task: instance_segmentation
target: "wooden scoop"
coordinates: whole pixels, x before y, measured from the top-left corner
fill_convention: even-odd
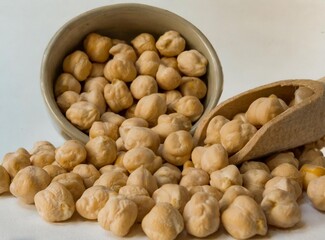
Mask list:
[[[291,107],[261,127],[257,132],[243,148],[229,158],[230,164],[238,164],[244,161],[264,156],[269,154],[294,148],[309,143],[316,141],[325,135],[325,84],[321,82],[312,80],[284,80],[258,87],[235,96],[225,101],[213,109],[200,123],[194,134],[195,144],[202,145],[206,136],[206,130],[209,123],[212,118],[217,115],[222,115],[230,120],[238,113],[242,113],[246,111],[251,103],[258,98],[263,97],[267,97],[272,94],[282,99],[288,104],[294,97],[295,90],[302,86],[309,88],[314,92],[311,96],[304,100],[300,103]]]

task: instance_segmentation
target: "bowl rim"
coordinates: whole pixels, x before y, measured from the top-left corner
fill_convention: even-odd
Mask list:
[[[192,30],[197,34],[206,47],[207,50],[212,57],[213,62],[208,64],[214,64],[216,69],[217,88],[218,90],[217,95],[214,99],[213,107],[216,106],[219,101],[223,91],[224,79],[222,66],[218,56],[214,48],[211,43],[203,33],[193,24],[179,15],[163,8],[139,3],[119,3],[117,4],[112,4],[94,8],[77,15],[69,20],[58,29],[51,38],[44,51],[41,63],[40,80],[40,84],[42,95],[46,105],[47,110],[55,126],[59,128],[61,135],[67,139],[76,139],[85,143],[89,140],[89,136],[80,130],[69,121],[61,111],[57,105],[54,94],[49,91],[46,87],[45,80],[49,80],[46,77],[46,71],[45,66],[47,66],[49,59],[49,55],[53,48],[57,40],[69,26],[71,26],[78,21],[100,11],[109,11],[124,8],[139,8],[166,14],[171,15],[176,18],[184,24],[191,26]],[[199,120],[194,123],[190,131],[193,135],[201,119],[209,113],[205,109]]]

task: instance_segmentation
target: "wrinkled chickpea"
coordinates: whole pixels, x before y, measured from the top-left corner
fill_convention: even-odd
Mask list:
[[[122,172],[121,171],[111,170],[112,171],[107,171],[104,173],[95,181],[94,186],[99,185],[104,186],[118,193],[120,188],[126,185],[128,178],[128,176]]]
[[[57,176],[52,179],[52,182],[57,182],[63,185],[66,189],[70,191],[73,197],[74,201],[77,201],[81,196],[85,190],[86,189],[82,178],[81,176],[73,172],[67,172],[69,173],[64,173]]]
[[[325,158],[322,151],[320,149],[314,148],[305,148],[299,157],[299,162],[300,166],[301,166],[305,164],[311,164],[320,166],[325,167]]]
[[[119,130],[118,125],[114,124],[116,123],[109,122],[95,121],[89,130],[89,138],[92,139],[93,139],[100,136],[105,136],[110,138],[114,140],[115,142],[119,137]]]
[[[22,148],[18,148],[15,152],[11,152],[4,155],[2,162],[2,165],[6,170],[11,178],[15,177],[16,174],[22,169],[26,167],[31,165],[30,159],[30,155],[26,149]]]
[[[164,185],[169,183],[172,184],[178,184],[181,178],[182,173],[181,173],[180,169],[173,165],[174,164],[164,163],[154,174],[153,176],[156,178],[158,186],[160,187]]]
[[[130,86],[130,90],[134,98],[139,100],[140,99],[144,97],[154,93],[158,93],[158,86],[156,80],[152,77],[148,75],[138,75],[132,82]]]
[[[158,54],[154,51],[144,51],[139,57],[136,62],[135,64],[137,71],[139,75],[148,75],[152,77],[156,77],[157,72],[160,64],[160,59]]]
[[[63,113],[67,113],[66,112],[71,106],[73,104],[79,101],[80,95],[77,93],[73,91],[66,91],[57,97],[56,101],[58,106]]]
[[[205,148],[202,154],[201,159],[200,165],[203,170],[210,174],[215,171],[219,170],[229,165],[227,150],[226,152],[225,148],[220,144],[214,144],[210,146]]]
[[[160,59],[160,63],[168,67],[171,67],[178,71],[180,74],[180,71],[179,71],[176,57],[163,57]]]
[[[51,178],[52,179],[57,176],[63,173],[64,173],[68,172],[63,168],[58,165],[55,165],[51,164],[53,165],[48,165],[43,167],[44,170],[48,173]]]
[[[299,171],[301,172],[303,181],[303,186],[304,190],[307,190],[307,188],[311,180],[312,180],[325,175],[325,168],[320,166],[309,164],[304,164],[300,169]]]
[[[220,211],[222,212],[228,208],[229,206],[238,196],[243,195],[253,198],[253,196],[251,192],[249,190],[242,186],[238,185],[233,185],[226,189],[226,190],[219,201],[219,203]]]
[[[220,134],[220,130],[224,124],[225,125],[228,121],[229,123],[229,120],[223,116],[219,115],[217,115],[211,119],[207,127],[206,133],[206,137],[204,141],[205,144],[219,144],[221,143]]]
[[[194,96],[198,98],[199,99],[203,99],[206,95],[207,91],[207,87],[204,81],[196,77],[189,77],[183,76],[182,79],[180,86],[180,92],[181,92],[183,96]]]
[[[165,95],[167,108],[167,112],[175,112],[174,108],[173,110],[174,103],[182,97],[182,93],[181,95],[180,91],[176,90],[172,90],[168,91],[165,91]]]
[[[301,187],[302,185],[302,176],[298,169],[294,166],[291,164],[287,163],[283,163],[279,165],[271,171],[271,175],[274,177],[276,176],[285,177],[292,180],[297,182]]]
[[[251,161],[246,161],[241,164],[240,169],[240,173],[243,174],[248,171],[253,169],[257,169],[266,171],[266,172],[270,173],[270,170],[268,166],[263,162],[250,160]]]
[[[86,36],[86,37],[83,42],[84,49],[91,60],[92,61],[96,62],[103,63],[107,61],[109,57],[109,52],[112,47],[113,44],[111,39],[105,36],[95,33],[91,33]]]
[[[289,106],[293,106],[298,104],[302,102],[304,100],[308,98],[314,94],[314,93],[311,89],[306,87],[300,86],[296,91],[295,89],[294,98],[290,103]]]
[[[114,124],[118,126],[119,128],[125,119],[126,121],[126,118],[120,115],[113,112],[104,112],[106,113],[102,114],[100,120],[104,122],[109,122]]]
[[[11,180],[10,182],[10,177],[8,173],[4,167],[0,165],[0,196],[3,192],[4,193],[9,191],[9,187]]]
[[[136,78],[137,72],[136,68],[133,62],[129,60],[127,60],[123,58],[115,58],[113,59],[108,61],[104,68],[104,74],[105,78],[111,82],[116,79],[118,79],[125,82],[130,82],[134,80]]]
[[[168,31],[159,37],[159,38],[156,43],[156,47],[161,55],[163,56],[170,57],[176,56],[179,54],[184,51],[186,43],[185,40],[178,32],[174,31]]]
[[[114,59],[122,59],[133,62],[134,64],[137,59],[137,56],[135,51],[132,46],[129,45],[124,43],[117,43],[119,44],[115,44],[110,50],[109,53],[113,55],[114,57]]]
[[[210,185],[214,187],[215,187],[222,192],[225,192],[230,186],[235,185],[242,185],[242,177],[240,173],[238,168],[234,165],[229,165],[219,170],[212,172],[210,176],[211,180],[210,181]]]
[[[297,181],[284,177],[276,176],[267,181],[265,185],[265,189],[263,193],[263,197],[267,195],[267,194],[275,189],[280,189],[286,191],[290,193],[297,199],[301,196],[302,192],[302,190],[301,186]]]
[[[324,194],[325,190],[325,176],[321,176],[321,177],[315,179],[311,181],[310,182],[307,188],[307,195],[310,200],[311,201],[314,208],[321,211],[325,211],[325,198]]]
[[[73,168],[72,172],[78,174],[83,180],[84,186],[89,189],[100,176],[100,172],[91,164],[79,164]]]
[[[182,114],[187,117],[193,122],[199,119],[199,118],[202,114],[204,110],[204,106],[203,105],[197,97],[191,96],[184,96],[170,104],[172,105],[169,106],[178,113]]]
[[[57,97],[67,91],[72,91],[78,94],[80,93],[81,89],[81,85],[79,81],[72,75],[68,73],[63,73],[59,75],[59,76],[56,80],[54,87],[54,92],[56,97]]]
[[[156,42],[154,37],[151,34],[147,33],[142,33],[138,35],[132,40],[131,39],[131,43],[133,46],[138,55],[140,55],[145,51],[153,51],[157,52],[156,45],[155,47]]]
[[[79,101],[84,101],[89,102],[95,105],[99,111],[100,114],[103,114],[106,110],[106,102],[102,92],[99,90],[91,90],[93,91],[85,92],[81,93],[79,97]]]
[[[106,64],[104,63],[94,63],[96,62],[92,63],[92,68],[90,73],[88,77],[91,78],[99,77],[103,77],[104,75],[104,68]]]
[[[192,77],[199,77],[203,76],[206,72],[208,61],[199,51],[192,49],[193,50],[184,51],[178,55],[177,59],[178,65],[179,70],[184,74],[187,76]]]
[[[182,80],[181,76],[177,70],[176,70],[172,67],[165,66],[164,64],[160,64],[158,70],[156,74],[156,79],[158,84],[161,89],[166,90],[173,90],[177,88],[180,85]]]
[[[92,77],[85,80],[83,87],[83,91],[86,92],[90,92],[96,90],[99,92],[103,93],[104,91],[104,89],[105,85],[109,82],[103,77]]]
[[[285,152],[281,153],[278,153],[274,154],[266,159],[265,162],[271,171],[281,164],[283,163],[287,163],[291,164],[295,167],[298,168],[299,166],[299,162],[297,158],[296,160],[294,153],[292,152]]]
[[[194,186],[199,186],[208,185],[209,183],[210,178],[208,173],[201,169],[193,168],[194,167],[191,167],[183,169],[182,173],[182,177],[179,184],[180,185],[184,186],[188,189],[189,189]]]
[[[103,166],[103,167],[99,169],[100,174],[103,174],[107,172],[114,171],[119,171],[125,174],[125,175],[129,175],[129,173],[124,167],[116,165],[107,165]],[[119,152],[118,155],[121,155],[121,152]],[[123,153],[125,154],[124,151]]]
[[[32,164],[32,165],[37,166],[42,168],[43,167],[47,165],[52,164],[55,160],[55,148],[50,142],[46,141],[39,141],[34,144],[33,148],[30,152],[31,156],[30,155],[30,160]]]
[[[91,72],[92,64],[89,60],[88,56],[85,52],[78,50],[77,50],[65,57],[64,61],[63,62],[63,70],[64,72],[72,74],[77,80],[82,81],[86,80],[90,73]]]
[[[193,186],[188,188],[189,191],[192,197],[195,193],[199,192],[203,192],[208,194],[213,197],[218,201],[222,198],[223,194],[222,192],[221,192],[216,188],[209,185],[204,185],[200,186]]]

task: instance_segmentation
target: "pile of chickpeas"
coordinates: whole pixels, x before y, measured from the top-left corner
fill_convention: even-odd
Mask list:
[[[246,239],[258,235],[267,235],[268,227],[289,228],[297,225],[301,220],[300,200],[304,189],[315,208],[325,212],[325,158],[321,150],[325,145],[325,137],[316,142],[288,151],[274,154],[264,158],[247,161],[237,166],[229,163],[229,157],[239,151],[263,125],[291,107],[310,97],[314,93],[302,86],[296,90],[291,102],[287,104],[275,95],[260,98],[253,101],[245,113],[239,113],[229,120],[222,116],[216,116],[209,122],[203,146],[196,146],[190,131],[192,124],[199,115],[187,114],[193,106],[191,101],[180,101],[186,97],[200,98],[202,88],[196,86],[205,86],[202,80],[186,81],[181,78],[199,78],[195,77],[181,77],[178,87],[180,94],[174,84],[169,91],[168,76],[159,83],[157,72],[155,80],[146,70],[156,64],[155,68],[176,73],[175,66],[171,68],[166,62],[175,64],[180,68],[179,58],[184,51],[179,49],[177,59],[168,56],[176,54],[166,50],[166,46],[186,46],[178,32],[169,31],[152,44],[154,40],[150,34],[141,34],[132,41],[133,47],[120,42],[112,45],[109,51],[114,57],[106,63],[92,63],[88,60],[107,62],[107,57],[90,42],[98,40],[102,47],[107,46],[107,37],[91,34],[86,37],[84,44],[86,53],[77,50],[64,60],[63,67],[65,72],[60,75],[55,87],[58,104],[71,122],[89,134],[89,140],[86,144],[70,139],[57,148],[47,141],[36,142],[31,150],[20,148],[4,156],[0,170],[0,194],[9,192],[26,204],[34,204],[40,216],[48,222],[66,222],[76,212],[82,217],[89,220],[97,220],[101,227],[120,237],[127,236],[133,225],[140,224],[145,235],[152,240],[175,239],[183,230],[195,237],[208,237],[222,227],[235,239]],[[188,65],[188,61],[202,61],[200,55],[192,54],[185,56],[186,63],[180,71],[190,76],[186,69],[204,74],[201,68]],[[167,59],[165,64],[157,64],[147,56],[158,56],[157,51]],[[141,58],[145,66],[136,65]],[[84,81],[82,94],[79,81]],[[165,93],[158,93],[156,89],[165,89]],[[134,98],[139,100],[133,108]],[[174,111],[161,110],[161,106]],[[95,75],[104,72],[104,77]],[[136,71],[130,66],[135,63]],[[179,108],[173,108],[174,102]]]

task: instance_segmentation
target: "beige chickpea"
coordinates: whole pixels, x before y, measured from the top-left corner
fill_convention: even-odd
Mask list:
[[[169,183],[172,184],[178,184],[181,178],[181,173],[180,169],[173,165],[168,163],[164,163],[154,174],[153,176],[156,178],[158,186],[160,187],[164,185]]]
[[[301,211],[297,202],[293,195],[281,189],[277,189],[270,192],[264,197],[262,203],[261,201],[261,206],[265,214],[268,224],[280,228],[289,228],[294,226],[301,221]]]
[[[160,64],[156,74],[156,79],[158,84],[161,89],[166,90],[173,90],[177,88],[181,83],[182,80],[181,76],[178,71],[173,68],[174,67],[169,67],[162,64]]]
[[[179,130],[168,135],[164,142],[164,144],[162,150],[162,157],[168,162],[177,166],[179,166],[183,165],[186,161],[190,159],[192,149],[193,149],[194,145],[193,141],[192,136],[188,131],[183,130]]]
[[[153,193],[158,187],[156,178],[142,165],[131,173],[128,178],[127,181],[126,185],[133,186],[137,186],[145,188],[151,196]]]
[[[138,35],[133,39],[132,38],[131,43],[133,46],[138,55],[140,55],[145,51],[157,51],[156,46],[155,47],[156,42],[154,36],[148,33],[142,33]]]
[[[250,105],[246,113],[246,117],[249,122],[255,126],[259,127],[265,124],[278,115],[285,111],[288,107],[285,102],[281,99],[274,95],[270,95],[269,97],[262,97],[257,99],[253,102]]]
[[[202,169],[210,174],[215,171],[219,170],[225,167],[229,164],[227,151],[225,149],[221,144],[213,144],[212,146],[206,147],[202,155],[200,164]]]
[[[86,37],[83,42],[83,45],[85,50],[91,61],[102,63],[107,61],[109,57],[109,52],[113,44],[111,39],[108,37],[95,33],[91,33],[86,36]]]
[[[39,141],[34,144],[33,148],[30,152],[31,156],[30,155],[30,160],[32,164],[32,165],[37,166],[42,168],[43,167],[47,165],[52,164],[55,160],[55,148],[50,142],[44,141]]]
[[[187,117],[193,122],[199,119],[199,118],[202,114],[204,110],[204,106],[203,105],[197,97],[191,96],[184,96],[182,97],[176,101],[175,101],[169,106],[173,109],[178,113],[182,114]]]
[[[246,117],[246,113],[240,112],[242,113],[238,113],[231,119],[233,120],[237,119],[243,121],[244,122],[248,122],[247,118]]]
[[[317,165],[320,166],[325,167],[325,158],[323,153],[320,149],[314,148],[305,148],[299,157],[299,161],[300,165],[301,166],[308,163],[309,164]]]
[[[156,47],[161,55],[163,56],[170,57],[176,56],[182,52],[184,51],[186,43],[185,39],[177,32],[172,30],[166,32],[162,35],[159,38],[156,43]]]
[[[89,188],[85,190],[81,197],[76,201],[76,209],[79,214],[86,219],[95,220],[97,219],[99,211],[104,207],[106,203],[111,197],[116,196],[117,196],[117,193],[111,190],[106,187],[98,185]]]
[[[133,99],[132,95],[127,86],[123,81],[119,80],[114,80],[111,84],[107,84],[104,89],[104,95],[106,102],[109,106],[112,111],[116,113],[128,108],[133,105]]]
[[[183,170],[185,168],[194,167],[194,165],[192,161],[191,160],[187,160],[183,165]]]
[[[110,50],[109,53],[113,55],[116,60],[116,58],[123,59],[130,61],[134,63],[137,59],[137,56],[135,51],[132,46],[129,45],[124,43],[117,43],[119,44],[115,44]]]
[[[106,64],[104,63],[94,63],[96,62],[92,63],[92,68],[90,73],[88,77],[91,78],[99,77],[103,77],[104,75],[104,68]]]
[[[95,181],[94,186],[99,185],[107,187],[112,190],[116,192],[119,192],[119,189],[127,184],[128,176],[122,172],[120,171],[110,170],[112,171],[107,171],[104,173]]]
[[[147,75],[152,77],[156,77],[156,74],[158,70],[160,63],[160,58],[158,54],[154,51],[144,51],[139,57],[135,63],[136,68],[139,75]]]
[[[299,183],[300,186],[302,186],[302,175],[296,167],[289,163],[283,163],[279,165],[271,171],[271,175],[274,177],[276,176],[285,177],[289,179],[291,179]]]
[[[100,176],[101,175],[99,171],[91,164],[79,164],[73,168],[72,172],[78,174],[83,180],[84,186],[87,188],[92,187],[94,183]]]
[[[110,138],[106,136],[98,136],[88,141],[86,145],[85,144],[85,148],[87,152],[87,161],[92,164],[97,168],[100,168],[106,165],[111,164],[115,161],[117,153],[116,143]]]
[[[189,202],[185,206],[184,210],[183,215],[185,226],[186,231],[190,234],[194,236],[199,238],[206,237],[212,234],[218,230],[220,223],[220,218],[219,205],[218,200],[213,197],[207,193],[203,192],[196,192],[191,198]]]
[[[73,197],[74,201],[77,201],[81,196],[85,190],[86,189],[82,178],[80,175],[73,172],[67,172],[69,173],[64,173],[57,176],[52,179],[52,182],[58,182],[68,189],[71,193]]]
[[[182,213],[184,208],[186,204],[190,199],[190,194],[187,189],[186,187],[176,184],[165,184],[162,186],[153,193],[152,197],[156,203],[167,202],[171,204],[171,205]]]
[[[181,95],[180,91],[176,90],[168,90],[170,91],[165,91],[165,93],[164,93],[166,98],[167,112],[171,113],[176,111],[173,108],[175,104],[177,101],[178,100],[182,97],[182,93]]]
[[[194,186],[199,186],[208,185],[209,183],[210,178],[208,173],[201,169],[193,168],[190,167],[188,168],[183,169],[182,173],[182,177],[179,184],[189,189]]]
[[[106,110],[106,102],[102,92],[101,92],[98,90],[91,90],[93,91],[85,92],[81,93],[79,97],[79,101],[84,101],[92,103],[98,108],[100,114],[103,114]]]
[[[256,203],[254,199],[248,196],[240,195],[230,204],[226,210],[224,210],[221,216],[222,223],[228,233],[233,237],[237,239],[247,239],[252,237],[256,235],[266,235],[268,229],[267,224],[266,218],[260,205]]]
[[[55,159],[59,166],[60,166],[69,171],[71,170],[77,165],[84,162],[85,161],[87,156],[87,152],[84,145],[80,142],[76,140],[67,140],[63,145],[58,148],[57,149],[55,155]]]
[[[206,149],[206,147],[200,146],[196,146],[192,151],[191,155],[191,159],[195,168],[197,168],[202,169],[201,164],[201,162],[202,156]]]
[[[11,181],[10,177],[8,173],[4,167],[0,165],[0,196],[3,192],[4,193],[9,191],[9,186]]]
[[[267,181],[265,185],[265,189],[263,193],[263,197],[267,195],[270,192],[276,189],[280,189],[290,193],[297,199],[301,196],[302,192],[302,189],[298,182],[288,178],[284,177],[277,176],[272,178],[268,181]]]
[[[124,147],[128,150],[129,150],[136,147],[146,147],[150,149],[154,152],[156,153],[160,144],[160,140],[159,135],[152,130],[148,128],[142,127],[131,127],[125,136],[121,135],[124,143]]]
[[[44,170],[48,173],[51,178],[52,179],[57,176],[63,173],[64,173],[68,172],[63,168],[57,165],[55,165],[51,164],[53,165],[48,165],[43,167]]]
[[[184,223],[183,218],[179,211],[173,207],[170,203],[162,202],[164,203],[157,203],[151,210],[144,218],[141,225],[144,232],[148,238],[153,240],[170,239],[176,239],[177,235],[183,231],[184,227]]]
[[[78,101],[80,102],[73,103],[70,107],[66,112],[66,117],[77,127],[81,130],[86,130],[90,128],[92,124],[100,118],[100,113],[97,107],[92,103],[85,101]]]
[[[157,122],[159,116],[166,113],[167,109],[166,100],[157,93],[153,94],[147,95],[140,99],[136,106],[135,112],[135,116],[138,117],[145,119],[149,124],[150,126],[154,126],[158,123]]]
[[[123,151],[125,150],[118,150],[116,159],[114,163],[115,166],[125,169],[126,173],[127,175],[128,173],[128,172],[125,168],[123,164],[123,159],[127,150]]]
[[[57,97],[56,101],[58,106],[63,113],[67,113],[66,112],[71,106],[73,104],[79,101],[80,95],[77,93],[73,91],[66,91]]]
[[[93,139],[99,136],[105,136],[109,137],[115,141],[116,140],[119,138],[119,130],[118,125],[114,124],[116,123],[109,122],[95,121],[89,130],[89,138],[92,139]]]
[[[158,93],[158,86],[156,81],[152,76],[146,75],[138,75],[132,82],[130,86],[130,90],[134,98],[139,100],[140,99],[144,97],[154,93]]]
[[[36,208],[40,216],[45,220],[49,222],[59,222],[64,221],[72,217],[75,210],[75,205],[73,197],[69,190],[61,184],[57,182],[52,182],[47,188],[37,193],[34,198]]]
[[[128,119],[129,118],[137,117],[135,115],[135,111],[137,104],[138,103],[135,103],[127,109],[126,110],[124,114],[124,117]]]
[[[253,198],[253,196],[251,192],[249,190],[242,186],[238,185],[233,185],[228,188],[227,189],[222,196],[222,197],[219,201],[219,205],[221,213],[222,212],[228,208],[229,206],[238,196],[243,195]]]
[[[297,158],[296,160],[294,153],[292,152],[282,152],[284,153],[280,153],[274,154],[266,159],[265,162],[271,171],[278,166],[283,163],[287,163],[291,164],[295,167],[298,168],[299,166],[299,162]]]
[[[150,149],[145,147],[135,147],[126,152],[123,159],[123,164],[125,167],[130,173],[137,169],[138,167],[142,165],[146,168],[153,174],[157,169],[161,167],[162,163],[162,160],[160,156],[156,156],[154,152]]]
[[[6,170],[11,178],[12,178],[22,169],[26,167],[31,165],[30,159],[30,155],[26,149],[22,148],[18,148],[15,152],[12,152],[5,154],[2,160],[2,165]]]
[[[113,59],[108,61],[104,68],[104,75],[106,79],[112,82],[113,80],[118,79],[125,82],[129,82],[133,81],[136,77],[137,75],[137,71],[135,66],[133,62],[132,61],[121,58],[115,58]]]
[[[252,138],[257,131],[257,130],[252,124],[243,122],[239,120],[231,120],[223,125],[220,130],[220,139],[221,143],[227,151],[229,155],[235,153],[244,147],[248,141]]]
[[[173,113],[169,114],[164,114],[159,116],[157,121],[157,125],[151,129],[155,132],[160,136],[161,141],[164,141],[168,135],[174,132],[181,130],[189,131],[191,129],[192,125],[191,121],[188,118],[181,114],[177,113]]]
[[[65,57],[63,63],[63,70],[64,72],[72,74],[77,80],[82,81],[86,80],[90,73],[91,72],[92,64],[89,59],[86,53],[82,51],[78,50],[77,50]]]
[[[216,188],[209,185],[204,185],[200,186],[196,186],[190,187],[188,189],[192,197],[195,193],[199,192],[203,192],[210,195],[210,196],[214,197],[218,201],[222,198],[223,194],[222,192],[221,192]]]
[[[122,137],[119,137],[116,141],[116,145],[118,153],[119,152],[126,152],[127,150],[124,145],[124,141],[123,141]],[[122,163],[121,163],[122,165],[124,164]]]
[[[104,88],[108,82],[104,77],[91,77],[93,78],[89,78],[84,82],[83,91],[86,92],[97,91],[103,94],[104,90]]]
[[[163,57],[160,59],[160,63],[168,67],[171,67],[178,71],[180,74],[180,72],[178,68],[177,58],[175,57]]]
[[[54,89],[55,96],[57,97],[63,93],[67,91],[71,91],[75,92],[79,94],[81,90],[81,85],[79,81],[71,74],[67,73],[61,73],[55,82]]]
[[[228,121],[229,123],[229,120],[223,116],[219,115],[217,115],[211,119],[207,127],[206,133],[206,137],[204,141],[205,144],[219,144],[221,143],[220,134],[220,130],[224,124],[225,125]]]
[[[119,171],[125,174],[125,175],[129,175],[129,173],[126,168],[121,166],[115,165],[106,165],[102,167],[99,170],[100,174],[104,174],[104,173],[112,171]],[[121,154],[121,152],[117,153],[120,154]]]
[[[106,113],[102,114],[100,120],[104,122],[110,122],[118,126],[119,128],[123,122],[126,120],[126,118],[120,115],[113,112],[104,112]]]
[[[179,70],[187,76],[192,77],[200,77],[204,75],[206,73],[207,69],[208,61],[199,51],[193,49],[191,50],[181,52],[177,58],[178,66]]]
[[[311,202],[312,203],[313,207],[320,211],[325,211],[325,198],[324,194],[325,190],[325,176],[321,176],[321,177],[315,179],[311,181],[310,182],[307,189],[307,195]]]
[[[309,164],[304,164],[300,169],[299,171],[301,172],[303,180],[303,189],[306,190],[311,180],[312,181],[314,179],[319,177],[325,175],[325,168],[320,166]]]
[[[180,86],[180,92],[181,92],[183,96],[194,96],[200,99],[204,98],[206,95],[207,91],[207,87],[204,81],[196,77],[191,77],[184,76],[182,79]]]
[[[230,186],[235,185],[242,185],[242,177],[240,173],[238,168],[234,165],[229,165],[219,170],[212,172],[210,176],[211,180],[210,181],[210,185],[214,187],[215,187],[222,192],[225,192]]]
[[[311,89],[306,87],[301,86],[295,91],[294,95],[294,99],[290,102],[289,106],[293,106],[298,104],[300,103],[314,94],[314,93]]]
[[[27,204],[34,204],[34,197],[36,193],[46,188],[50,183],[51,179],[47,172],[41,168],[36,166],[29,166],[19,171],[13,179],[10,185],[10,192],[16,197],[22,201]]]
[[[246,161],[242,163],[239,169],[240,169],[241,174],[243,174],[248,171],[252,169],[258,169],[263,170],[269,173],[270,173],[270,169],[269,168],[264,162],[256,161],[250,160],[252,161]]]

